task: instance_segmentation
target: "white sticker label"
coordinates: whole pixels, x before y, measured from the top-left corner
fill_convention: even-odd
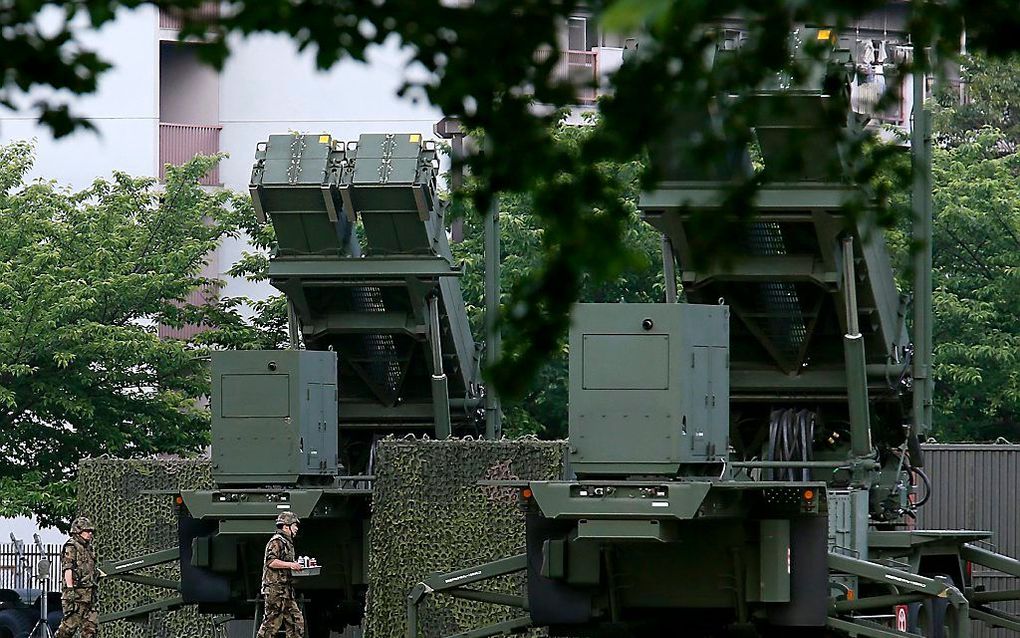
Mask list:
[[[926,583],[921,582],[899,577],[891,574],[884,575],[887,580],[904,583],[918,588],[922,588],[926,587]]]
[[[668,507],[669,503],[666,501],[652,501],[652,506],[655,507]]]
[[[284,510],[288,509],[289,506],[285,504],[279,504],[278,506],[277,504],[277,509],[284,509]]]
[[[472,572],[453,577],[446,580],[443,582],[447,584],[460,581],[471,577],[478,576],[482,574],[482,570],[477,570]]]

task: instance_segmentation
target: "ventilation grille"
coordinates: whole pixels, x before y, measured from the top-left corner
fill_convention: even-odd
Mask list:
[[[754,309],[755,315],[763,315],[761,326],[767,337],[786,360],[791,362],[799,360],[800,354],[807,336],[807,328],[800,299],[795,285],[790,282],[766,282],[755,284],[758,307]],[[756,222],[751,229],[748,248],[751,254],[757,256],[778,256],[788,254],[780,225],[775,222]]]

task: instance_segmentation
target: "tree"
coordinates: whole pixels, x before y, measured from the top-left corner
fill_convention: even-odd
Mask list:
[[[574,292],[581,302],[651,302],[664,300],[664,281],[662,275],[659,234],[641,219],[636,206],[642,163],[636,160],[628,163],[606,163],[599,168],[620,181],[628,217],[604,225],[590,224],[602,232],[618,233],[621,239],[619,255],[606,255],[607,259],[618,259],[624,264],[618,275],[609,281],[601,281],[589,275],[582,277],[579,291]],[[544,438],[565,438],[567,434],[568,369],[565,337],[557,336],[555,345],[533,379],[527,379],[520,399],[504,404],[507,435],[537,434]],[[551,249],[533,200],[525,194],[507,194],[499,198],[502,275],[501,303],[513,313],[513,300],[523,294],[520,288],[529,284],[543,265],[542,256]],[[462,287],[476,341],[484,342],[484,232],[481,216],[467,209],[465,219],[465,241],[453,245],[454,256],[466,266]],[[552,131],[553,143],[570,148],[583,143],[594,132],[591,126],[570,125],[560,122]],[[603,211],[596,210],[591,213],[596,218],[606,215]]]
[[[987,441],[1002,436],[1013,441],[1020,439],[1020,404],[1017,400],[1020,375],[1020,354],[1016,318],[1018,293],[1017,266],[1020,262],[1020,188],[1018,182],[1020,126],[1015,107],[1017,81],[1020,76],[1020,57],[995,59],[976,54],[963,60],[962,71],[969,99],[960,105],[956,91],[942,91],[934,105],[933,201],[934,205],[934,337],[935,421],[932,435],[942,441]],[[904,191],[897,199],[902,223],[890,236],[903,290],[910,290],[907,199]]]
[[[154,179],[117,174],[76,193],[49,182],[25,182],[34,157],[30,144],[17,143],[0,148],[0,457],[0,516],[32,514],[43,524],[66,525],[73,506],[73,473],[80,458],[105,454],[126,457],[198,451],[208,443],[209,414],[199,401],[209,392],[205,349],[183,341],[159,339],[155,324],[177,325],[210,323],[209,309],[184,303],[191,291],[216,284],[200,275],[207,255],[233,227],[216,221],[246,205],[229,192],[206,193],[196,182],[217,158],[199,158],[181,168],[170,170],[165,189],[158,188]]]
[[[488,211],[491,192],[528,194],[544,232],[541,265],[515,289],[502,362],[490,375],[504,393],[520,394],[565,331],[569,309],[585,276],[611,282],[625,270],[620,234],[601,232],[626,220],[630,212],[622,203],[623,185],[597,168],[608,161],[627,163],[639,157],[670,128],[671,118],[681,109],[705,113],[710,105],[720,124],[718,130],[703,128],[675,148],[677,161],[705,162],[722,157],[759,106],[754,100],[715,100],[719,95],[754,86],[782,71],[799,78],[805,71],[801,61],[788,56],[788,35],[796,24],[843,24],[885,4],[877,0],[848,3],[840,0],[721,0],[709,3],[692,0],[608,0],[590,5],[607,30],[643,33],[641,54],[614,75],[612,94],[601,102],[602,119],[591,135],[574,149],[553,143],[549,130],[555,119],[554,109],[534,109],[535,101],[558,108],[573,102],[574,87],[554,73],[558,51],[557,28],[581,3],[508,0],[478,0],[467,6],[438,0],[392,0],[387,2],[226,0],[222,19],[211,25],[190,20],[183,34],[209,43],[201,50],[212,63],[223,64],[229,35],[265,32],[288,34],[300,48],[314,48],[319,65],[326,68],[343,57],[363,59],[368,46],[395,37],[413,51],[408,61],[433,73],[420,85],[404,88],[426,98],[447,115],[460,117],[467,127],[485,131],[487,152],[470,158],[471,169],[485,186],[472,192],[475,210]],[[72,24],[101,25],[114,18],[116,10],[148,4],[179,11],[197,7],[203,0],[21,0],[0,6],[0,91],[27,91],[40,85],[82,93],[91,92],[108,65],[81,45]],[[969,47],[1000,57],[1019,49],[1020,16],[1011,0],[990,0],[954,3],[913,0],[907,7],[912,42],[931,44],[943,58],[958,47],[963,23],[967,25]],[[734,183],[731,214],[699,219],[698,239],[719,244],[716,250],[697,253],[725,258],[726,239],[746,224],[757,182]],[[707,53],[716,47],[716,34],[705,27],[735,13],[746,17],[751,35],[740,56],[718,57],[710,68]],[[63,103],[39,102],[40,118],[62,134],[84,123]],[[55,30],[37,20],[41,7],[63,8],[65,19]],[[641,173],[641,185],[648,188],[660,177],[649,163]],[[915,63],[927,69],[928,51],[919,47]],[[499,64],[491,64],[493,51],[498,52]]]
[[[1016,152],[1020,143],[1020,104],[1017,97],[1020,93],[1020,54],[1000,59],[978,54],[965,57],[961,62],[961,81],[965,87],[966,99],[961,105],[957,91],[944,90],[937,97],[934,127],[939,145],[944,147],[955,146],[966,142],[985,127],[992,127],[1002,132],[998,153]]]
[[[261,300],[253,300],[246,297],[218,297],[205,308],[208,329],[198,334],[193,341],[198,345],[214,348],[240,350],[263,349],[280,349],[289,346],[288,313],[286,297],[282,294],[273,294]],[[228,269],[227,276],[242,278],[252,283],[268,283],[267,271],[271,253],[276,247],[275,230],[271,223],[261,223],[257,219],[248,194],[240,194],[232,198],[231,206],[222,210],[217,221],[225,234],[243,237],[252,250],[243,252],[240,260]]]
[[[1020,299],[1020,154],[1001,155],[1005,135],[989,127],[967,132],[969,140],[953,148],[936,149],[933,164],[935,217],[934,234],[935,327],[934,336],[934,359],[936,383],[936,416],[934,434],[941,440],[990,440],[1000,436],[1013,440],[1020,438],[1020,325],[1017,321],[1017,304]]]

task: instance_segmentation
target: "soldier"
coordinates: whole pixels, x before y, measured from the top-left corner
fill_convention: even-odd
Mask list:
[[[81,638],[94,638],[97,631],[96,595],[98,586],[96,556],[92,543],[94,527],[89,519],[82,516],[73,521],[71,529],[71,537],[63,547],[61,555],[62,591],[61,599],[62,603],[63,617],[55,636],[59,638],[70,638],[80,629]]]
[[[286,638],[302,638],[304,634],[304,618],[295,598],[292,571],[300,571],[301,565],[296,561],[293,540],[297,533],[300,521],[294,513],[286,511],[279,514],[276,520],[277,533],[272,536],[266,545],[262,586],[262,592],[264,600],[264,617],[256,638],[273,638],[282,629]]]

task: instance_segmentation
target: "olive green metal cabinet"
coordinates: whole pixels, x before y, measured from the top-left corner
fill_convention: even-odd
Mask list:
[[[293,482],[303,476],[331,476],[337,471],[337,359],[336,352],[285,350],[281,351],[241,351],[217,352],[212,354],[212,451],[213,471],[218,485]]]
[[[729,377],[728,370],[728,308],[724,306],[681,304],[577,304],[573,313],[570,340],[570,400],[569,411],[570,461],[577,475],[599,475],[672,474],[684,473],[686,467],[723,462],[727,453]]]

